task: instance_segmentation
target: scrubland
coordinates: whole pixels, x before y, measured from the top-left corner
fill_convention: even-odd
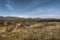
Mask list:
[[[30,21],[29,23],[29,19],[27,23],[27,20],[25,23],[25,21],[17,23],[19,22],[16,22],[12,21],[12,23],[7,23],[0,27],[0,40],[60,40],[60,22],[46,22],[34,21]],[[0,23],[1,23],[1,22],[0,21]]]

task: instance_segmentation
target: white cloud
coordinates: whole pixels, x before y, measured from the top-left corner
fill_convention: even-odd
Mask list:
[[[5,5],[9,10],[13,10],[13,8],[10,4],[10,0],[6,0],[7,4]]]
[[[11,5],[7,4],[6,3],[6,7],[10,10],[13,10],[13,7]]]
[[[26,16],[29,17],[34,17],[32,18],[36,17],[47,18],[60,18],[60,9],[56,8],[39,8],[41,9],[36,9],[36,10],[25,13]]]

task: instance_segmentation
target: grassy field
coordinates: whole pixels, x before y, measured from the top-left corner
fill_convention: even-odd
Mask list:
[[[20,28],[15,28],[9,32],[6,30],[5,29],[7,28],[4,28],[0,29],[0,36],[0,40],[60,40],[60,22],[46,22],[48,23],[44,22],[40,22],[42,23],[36,23],[29,25],[31,26],[22,27],[22,29],[20,25]],[[1,32],[2,30],[5,32]],[[5,30],[6,31],[4,31],[4,30]]]

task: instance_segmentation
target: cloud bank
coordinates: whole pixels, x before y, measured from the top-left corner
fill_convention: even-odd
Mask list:
[[[19,16],[26,17],[46,17],[47,19],[47,17],[51,18],[49,17],[54,18],[59,18],[60,16],[60,0],[0,0],[0,4],[1,8],[0,9],[2,9],[2,12],[0,13],[4,16],[8,15],[13,16],[18,16],[21,17]],[[6,14],[7,15],[4,15],[2,14]],[[4,12],[5,13],[3,13],[3,12]]]

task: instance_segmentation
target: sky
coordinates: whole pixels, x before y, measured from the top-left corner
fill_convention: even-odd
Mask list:
[[[29,18],[27,17],[35,18],[39,17],[40,18],[60,18],[60,0],[0,0],[0,16],[13,16],[22,17],[26,17]]]

